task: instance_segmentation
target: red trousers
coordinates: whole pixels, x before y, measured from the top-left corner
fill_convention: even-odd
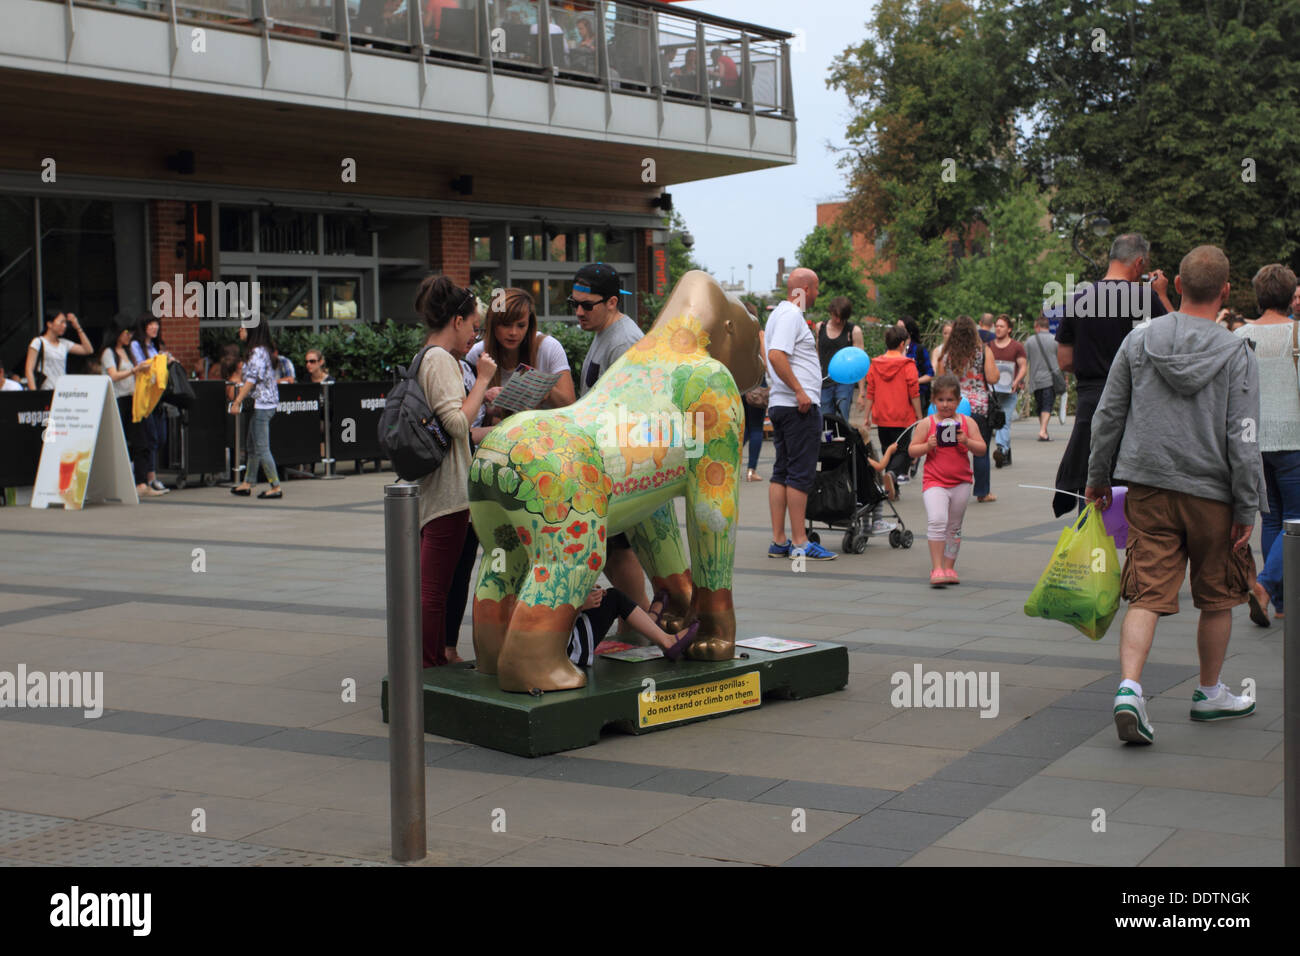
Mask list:
[[[469,510],[461,510],[430,521],[421,528],[420,566],[421,583],[423,668],[446,665],[446,619],[448,594],[459,562],[469,521]]]

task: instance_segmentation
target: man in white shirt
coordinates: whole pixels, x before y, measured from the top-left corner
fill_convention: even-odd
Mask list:
[[[807,539],[805,516],[808,495],[813,487],[822,432],[822,422],[819,401],[809,397],[821,395],[822,375],[815,337],[803,315],[816,301],[819,281],[815,271],[800,267],[792,272],[788,282],[789,298],[777,306],[769,317],[765,332],[770,393],[768,413],[772,423],[776,457],[768,490],[773,536],[768,557],[832,560],[838,555]],[[787,512],[790,520],[790,540],[786,540],[785,522]]]
[[[6,377],[6,373],[3,365],[0,365],[0,391],[11,391],[22,390],[22,386],[20,382],[14,379]]]

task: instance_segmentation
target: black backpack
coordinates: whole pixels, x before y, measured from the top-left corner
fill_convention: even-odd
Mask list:
[[[406,372],[399,371],[400,381],[388,392],[384,409],[378,422],[378,441],[385,457],[391,461],[398,478],[409,481],[416,481],[434,472],[440,465],[448,452],[450,440],[443,426],[429,406],[418,377],[419,369],[430,346],[420,351]]]

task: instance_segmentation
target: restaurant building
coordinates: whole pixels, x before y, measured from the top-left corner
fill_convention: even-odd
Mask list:
[[[485,277],[534,292],[543,318],[568,318],[569,281],[580,262],[612,262],[628,290],[653,291],[672,185],[794,162],[796,141],[787,33],[654,2],[527,0],[0,0],[0,110],[7,134],[0,138],[0,360],[17,372],[47,304],[75,312],[98,347],[117,313],[150,311],[156,282],[258,282],[261,316],[277,328],[413,320],[414,289],[431,269],[464,284]],[[166,344],[190,368],[198,367],[202,329],[236,325],[240,317],[201,310],[164,319]]]

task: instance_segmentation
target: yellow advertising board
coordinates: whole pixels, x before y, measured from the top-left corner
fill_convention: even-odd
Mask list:
[[[640,727],[645,728],[738,710],[756,707],[761,704],[761,675],[755,671],[741,675],[668,690],[654,691],[647,690],[638,695],[638,722]]]

